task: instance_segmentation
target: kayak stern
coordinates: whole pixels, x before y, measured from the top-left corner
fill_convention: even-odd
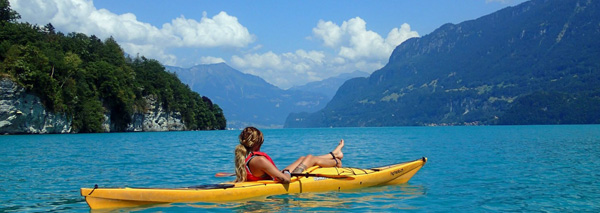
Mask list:
[[[141,201],[129,200],[124,200],[105,198],[95,197],[89,196],[85,196],[85,199],[87,203],[91,209],[105,209],[122,208],[129,207],[146,205],[155,204],[160,204],[164,202]],[[82,188],[81,190],[82,194],[84,194],[84,190],[89,192],[89,191],[93,189],[86,188]]]

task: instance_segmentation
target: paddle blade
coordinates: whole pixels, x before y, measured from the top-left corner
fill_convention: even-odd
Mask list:
[[[220,173],[216,173],[215,176],[216,177],[227,177],[236,176],[236,174],[235,173],[219,172]]]

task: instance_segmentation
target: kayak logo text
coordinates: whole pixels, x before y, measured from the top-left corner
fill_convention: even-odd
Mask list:
[[[403,167],[402,169],[399,169],[391,172],[392,177],[393,176],[402,172],[403,171]]]
[[[313,177],[314,181],[318,181],[328,179],[324,177],[314,177],[314,179]]]

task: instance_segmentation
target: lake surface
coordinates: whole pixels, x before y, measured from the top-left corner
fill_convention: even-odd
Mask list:
[[[333,149],[342,137],[346,142],[343,166],[360,167],[373,167],[411,160],[426,156],[429,161],[407,184],[350,191],[280,195],[248,201],[221,204],[203,203],[178,203],[116,210],[120,212],[134,211],[138,212],[209,211],[223,212],[284,211],[292,212],[303,211],[391,211],[412,210],[430,212],[453,211],[463,212],[526,211],[572,212],[579,211],[600,212],[600,125],[568,125],[562,126],[516,126],[349,128],[315,129],[282,129],[264,130],[265,140],[262,150],[269,153],[279,167],[283,168],[301,155],[326,153]],[[89,208],[79,193],[80,187],[93,187],[96,183],[101,187],[180,187],[229,181],[233,178],[215,178],[215,172],[233,172],[233,152],[240,131],[224,131],[83,134],[0,136],[0,212],[43,212],[52,211],[89,212]]]

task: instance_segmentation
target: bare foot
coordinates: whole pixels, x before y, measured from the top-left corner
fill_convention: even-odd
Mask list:
[[[343,158],[343,154],[342,149],[344,146],[344,141],[345,140],[341,139],[338,145],[332,152],[335,156],[337,158],[341,160]]]

